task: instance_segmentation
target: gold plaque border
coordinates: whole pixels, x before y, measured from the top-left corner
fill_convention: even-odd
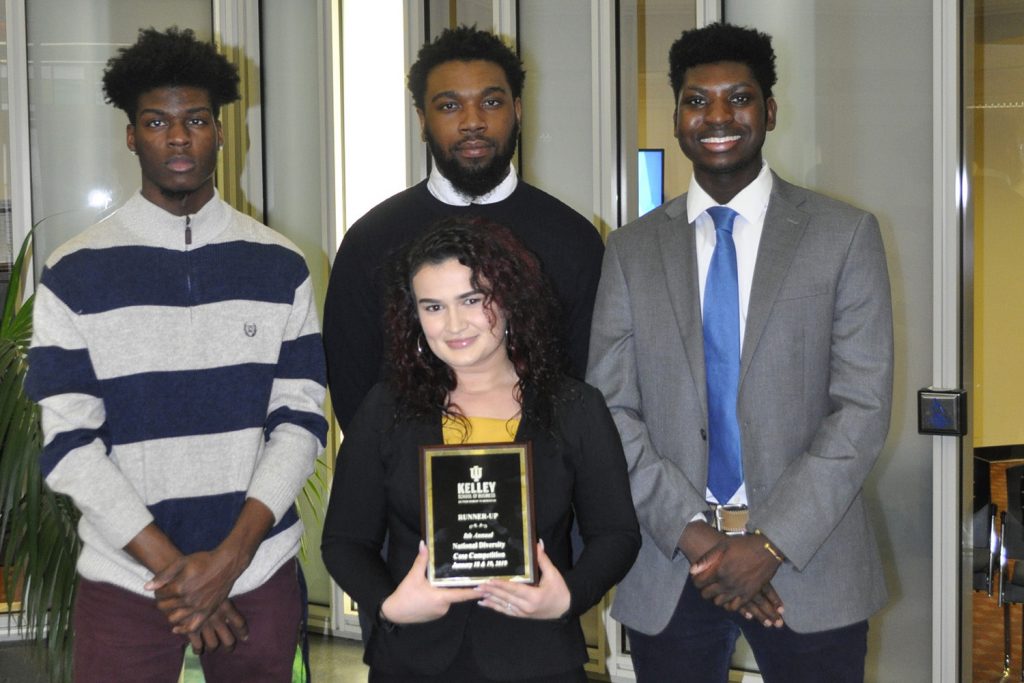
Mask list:
[[[453,587],[474,586],[492,579],[507,580],[515,582],[532,584],[536,583],[539,574],[535,548],[537,540],[535,522],[532,451],[532,443],[507,443],[496,443],[420,446],[421,506],[421,525],[429,556],[427,578],[434,585],[441,587]],[[445,457],[486,456],[492,454],[505,454],[518,453],[520,462],[520,499],[523,511],[523,538],[525,574],[497,574],[484,576],[436,578],[433,560],[435,555],[434,540],[434,522],[432,510],[432,463],[435,458]]]

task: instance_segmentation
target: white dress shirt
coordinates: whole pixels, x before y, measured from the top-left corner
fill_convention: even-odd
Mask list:
[[[773,181],[767,162],[762,160],[762,167],[757,177],[725,205],[738,213],[733,225],[733,238],[736,250],[740,324],[740,348],[742,348],[755,264]],[[692,176],[687,197],[687,217],[694,217],[699,284],[702,310],[706,279],[717,239],[713,220],[707,212],[708,208],[719,205],[698,183]],[[744,482],[727,503],[744,505],[748,502]],[[718,502],[709,489],[706,491],[707,501]]]

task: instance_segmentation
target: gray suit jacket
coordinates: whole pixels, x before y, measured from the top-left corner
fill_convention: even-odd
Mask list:
[[[738,407],[751,529],[760,528],[788,558],[772,581],[785,604],[785,620],[796,632],[821,631],[864,620],[884,604],[886,593],[877,546],[863,507],[862,486],[882,447],[889,425],[893,359],[891,301],[885,256],[877,220],[867,213],[775,178],[757,256],[741,360]],[[604,393],[623,441],[643,542],[637,561],[618,589],[611,615],[633,629],[655,635],[667,625],[688,576],[689,564],[676,545],[688,521],[706,508],[707,454],[707,416],[701,316],[694,228],[686,214],[685,194],[615,232],[609,237],[594,313],[587,380]]]

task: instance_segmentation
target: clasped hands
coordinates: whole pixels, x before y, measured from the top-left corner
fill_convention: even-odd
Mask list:
[[[216,550],[181,556],[155,575],[143,588],[154,591],[157,607],[166,615],[174,633],[187,636],[195,654],[214,650],[222,646],[231,652],[238,641],[248,639],[248,629],[245,618],[239,613],[227,596],[238,575],[231,559],[222,551]]]
[[[747,535],[727,536],[703,522],[693,522],[687,526],[678,546],[691,561],[691,579],[703,598],[728,611],[739,611],[746,619],[755,619],[767,627],[782,627],[784,605],[770,582],[781,564],[765,547],[764,537]]]
[[[542,541],[537,544],[537,558],[541,576],[537,586],[498,580],[489,580],[475,587],[463,588],[440,588],[431,584],[426,576],[428,552],[422,541],[412,567],[397,588],[380,605],[381,614],[387,621],[397,624],[423,623],[443,617],[453,604],[474,600],[481,606],[511,617],[538,619],[557,619],[566,614],[570,608],[571,596],[562,575],[547,556]]]

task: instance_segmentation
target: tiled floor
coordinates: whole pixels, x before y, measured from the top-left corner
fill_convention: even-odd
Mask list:
[[[368,669],[362,662],[362,644],[357,641],[340,638],[311,634],[310,639],[310,663],[313,681],[317,683],[367,683]],[[41,668],[31,657],[29,646],[23,643],[9,642],[0,644],[0,683],[46,683]]]
[[[367,683],[368,669],[362,662],[362,642],[314,634],[310,634],[310,666],[313,682],[318,683]]]
[[[334,638],[310,632],[310,666],[312,680],[318,683],[326,682],[335,683],[367,683],[368,669],[362,662],[362,642],[341,638]],[[203,683],[204,679],[200,663],[196,657],[186,650],[184,671],[179,683]],[[293,669],[295,680],[300,680],[302,675],[301,659],[297,657]]]
[[[310,663],[314,682],[319,683],[367,683],[367,668],[362,663],[362,644],[356,641],[311,634],[310,641]],[[44,683],[46,679],[43,674],[41,665],[33,659],[30,645],[23,643],[13,642],[0,643],[0,683]]]
[[[29,645],[14,641],[0,642],[0,683],[45,683],[42,666],[33,657]]]
[[[367,683],[367,668],[362,663],[362,644],[357,641],[310,634],[310,663],[313,681],[317,683]],[[599,683],[599,679],[590,679],[596,683]]]

